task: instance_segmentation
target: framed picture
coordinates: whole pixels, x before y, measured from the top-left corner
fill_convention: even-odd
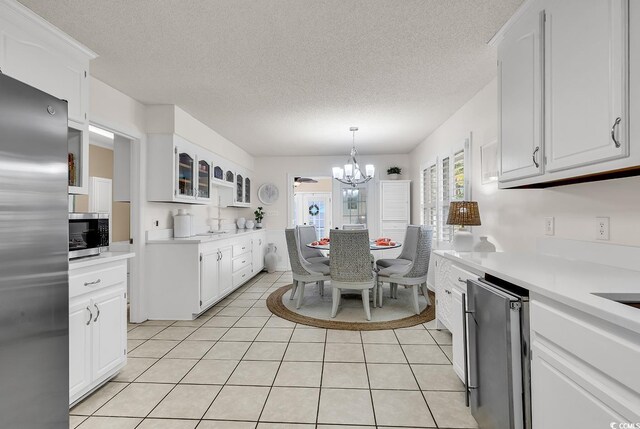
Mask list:
[[[481,157],[481,178],[482,184],[487,184],[498,181],[498,157],[497,150],[498,148],[497,141],[493,141],[480,147]]]

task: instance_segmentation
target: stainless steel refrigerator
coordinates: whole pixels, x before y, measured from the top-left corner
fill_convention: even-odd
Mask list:
[[[0,73],[0,426],[4,428],[34,429],[41,428],[68,428],[69,359],[68,316],[68,205],[67,188],[68,178],[67,155],[67,103]]]

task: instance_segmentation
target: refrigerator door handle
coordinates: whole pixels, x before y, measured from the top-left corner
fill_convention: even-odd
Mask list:
[[[87,327],[90,324],[93,318],[93,314],[89,306],[87,306],[86,309],[87,310],[89,314],[89,318],[87,322],[86,323]]]

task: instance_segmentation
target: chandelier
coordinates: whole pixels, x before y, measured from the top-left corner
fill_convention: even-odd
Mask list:
[[[350,130],[353,134],[353,142],[349,158],[347,162],[344,166],[344,168],[338,167],[333,167],[333,178],[344,184],[350,185],[355,188],[358,185],[366,183],[374,177],[375,169],[374,165],[370,164],[366,164],[364,175],[357,162],[356,157],[358,153],[355,147],[355,132],[358,131],[358,127],[351,127]]]

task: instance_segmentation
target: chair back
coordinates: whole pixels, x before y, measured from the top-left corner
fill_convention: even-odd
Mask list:
[[[297,240],[296,233],[295,229],[291,228],[285,229],[285,235],[286,239],[289,258],[290,263],[292,272],[297,275],[301,276],[310,274],[305,268],[302,262]]]
[[[343,224],[342,229],[345,230],[366,230],[366,224]]]
[[[330,230],[331,247],[330,254],[330,269],[332,279],[341,282],[349,282],[358,283],[371,281],[373,276],[370,253],[369,237],[368,230]]]
[[[413,261],[417,252],[418,240],[420,229],[420,225],[409,225],[406,231],[401,253],[398,258]]]
[[[414,259],[413,257],[411,268],[403,277],[410,278],[416,278],[423,277],[427,275],[431,253],[433,231],[431,226],[422,225],[419,227],[416,252]]]
[[[300,250],[301,255],[304,259],[308,259],[314,257],[322,257],[324,256],[320,250],[307,247],[306,244],[311,243],[318,240],[317,234],[315,226],[303,226],[296,226],[297,234],[297,240]]]

